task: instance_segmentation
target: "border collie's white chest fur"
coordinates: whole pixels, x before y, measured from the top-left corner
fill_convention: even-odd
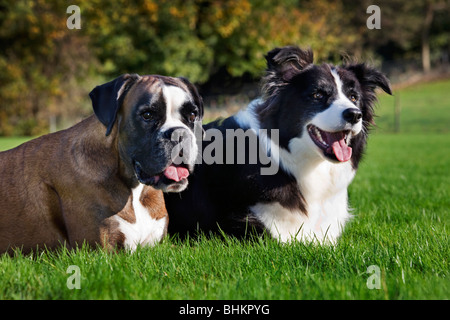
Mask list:
[[[274,238],[278,238],[282,242],[288,242],[294,239],[307,242],[309,241],[328,242],[335,243],[337,239],[340,235],[346,222],[351,218],[348,207],[347,187],[354,175],[354,171],[349,163],[339,164],[331,164],[326,162],[322,162],[314,167],[304,171],[299,166],[299,172],[304,172],[299,181],[299,187],[302,192],[306,202],[307,215],[299,211],[292,211],[283,207],[278,202],[270,203],[259,203],[251,207],[251,210],[266,227]]]

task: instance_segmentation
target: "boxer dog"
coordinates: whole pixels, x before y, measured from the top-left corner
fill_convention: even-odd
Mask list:
[[[200,121],[203,115],[203,103],[194,85],[186,79],[151,75],[127,74],[95,88],[90,94],[95,115],[89,117],[71,128],[32,140],[14,149],[0,153],[0,252],[9,252],[14,248],[21,248],[25,253],[37,247],[57,248],[61,244],[71,248],[86,242],[90,245],[100,244],[106,247],[122,247],[133,249],[138,245],[151,245],[161,240],[167,229],[168,217],[162,192],[180,192],[186,188],[188,175],[192,172],[197,153],[194,125]],[[183,139],[184,145],[183,151],[173,155],[174,147],[180,142],[173,139],[174,132]],[[184,161],[174,161],[179,157]]]

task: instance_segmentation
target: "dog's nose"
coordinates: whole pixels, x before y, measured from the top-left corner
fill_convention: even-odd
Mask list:
[[[192,138],[189,129],[188,129],[181,127],[172,127],[174,128],[170,128],[163,132],[163,135],[165,139],[172,141],[172,146],[180,145],[182,149],[177,148],[176,150],[178,150],[179,149],[178,154],[178,158],[183,158],[185,153],[185,148],[189,148],[191,146]]]
[[[344,110],[342,115],[345,121],[346,121],[353,124],[357,123],[362,117],[362,113],[359,109],[355,108],[349,108]]]
[[[186,129],[182,127],[174,127],[166,130],[163,134],[164,138],[165,138],[169,140],[180,142],[182,141],[184,136],[186,133]]]

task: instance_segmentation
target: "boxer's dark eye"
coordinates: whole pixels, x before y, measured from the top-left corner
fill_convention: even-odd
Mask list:
[[[152,114],[149,112],[143,112],[141,115],[142,118],[146,121],[148,121],[152,119]]]

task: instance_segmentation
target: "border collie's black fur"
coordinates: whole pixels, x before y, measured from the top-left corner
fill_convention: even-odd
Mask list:
[[[184,235],[188,233],[193,234],[196,230],[211,231],[223,230],[227,235],[244,236],[251,228],[261,233],[265,230],[274,237],[287,242],[295,238],[301,241],[335,241],[339,236],[345,223],[351,216],[348,211],[347,188],[353,178],[364,151],[369,127],[373,122],[374,113],[373,106],[376,100],[375,89],[379,87],[391,95],[388,79],[378,71],[364,64],[352,64],[336,67],[328,64],[314,65],[312,51],[290,46],[272,50],[266,55],[267,71],[262,80],[262,97],[252,102],[246,109],[231,117],[205,125],[203,129],[217,128],[226,140],[226,129],[253,129],[261,141],[268,142],[270,153],[277,156],[278,172],[274,175],[260,175],[261,164],[201,164],[196,166],[194,174],[190,176],[188,189],[180,194],[166,194],[165,199],[170,218],[169,232]],[[271,129],[278,129],[279,141],[270,138]],[[261,135],[258,129],[267,129],[267,135]],[[204,149],[212,141],[202,141]]]

